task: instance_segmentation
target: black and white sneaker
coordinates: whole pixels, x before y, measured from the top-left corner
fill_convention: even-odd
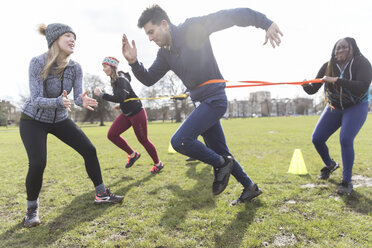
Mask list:
[[[94,204],[98,204],[113,203],[119,203],[123,201],[124,196],[119,196],[112,193],[110,191],[107,187],[106,190],[103,194],[96,194],[96,195],[95,199]]]
[[[225,162],[223,166],[221,167],[214,167],[214,179],[212,187],[212,191],[214,195],[218,195],[224,191],[228,184],[230,175],[232,171],[233,167],[234,158],[231,156],[224,156]]]
[[[333,160],[331,161],[331,165],[323,167],[321,170],[321,173],[318,178],[324,180],[328,179],[329,177],[332,173],[334,171],[339,168],[339,164]]]
[[[337,193],[341,195],[350,195],[353,189],[353,184],[350,182],[348,182],[342,181],[341,184],[340,183],[337,189],[336,192]]]
[[[244,188],[242,193],[241,194],[239,198],[231,202],[230,205],[234,205],[247,201],[249,201],[258,196],[263,193],[262,192],[258,187],[257,184],[253,183],[248,187]]]
[[[25,217],[24,222],[24,226],[29,228],[32,227],[39,225],[41,222],[38,215],[38,207],[34,207],[32,208],[28,208]]]

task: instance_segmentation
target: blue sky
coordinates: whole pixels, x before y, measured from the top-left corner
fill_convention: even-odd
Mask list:
[[[104,81],[108,83],[108,79],[102,71],[101,61],[106,56],[116,56],[121,62],[119,68],[125,71],[131,70],[121,54],[121,37],[124,32],[129,38],[135,40],[138,48],[138,59],[149,67],[154,60],[158,48],[154,43],[150,43],[145,33],[136,26],[138,18],[145,8],[156,3],[165,9],[174,25],[183,22],[186,18],[208,14],[219,10],[240,7],[248,7],[261,12],[278,24],[284,34],[281,47],[273,49],[270,45],[263,46],[265,31],[253,27],[245,28],[234,27],[212,34],[211,40],[220,69],[226,80],[260,80],[274,82],[300,81],[314,78],[321,65],[329,59],[332,47],[339,38],[350,36],[355,38],[363,54],[372,61],[372,36],[370,26],[372,22],[372,1],[362,0],[347,1],[343,0],[322,0],[304,1],[286,0],[220,1],[216,0],[160,1],[86,0],[66,0],[62,1],[46,0],[14,0],[3,2],[0,11],[1,34],[0,45],[0,53],[3,57],[0,61],[1,74],[0,89],[0,99],[15,100],[20,94],[28,95],[28,65],[31,58],[45,52],[47,48],[45,37],[38,34],[36,28],[39,23],[61,22],[70,25],[77,33],[77,43],[72,58],[81,64],[84,72],[101,76]],[[272,86],[268,87],[254,87],[226,90],[229,100],[247,98],[252,91],[269,90],[272,96],[278,98],[307,96],[299,86]],[[132,80],[135,90],[138,94],[143,86],[138,81]]]

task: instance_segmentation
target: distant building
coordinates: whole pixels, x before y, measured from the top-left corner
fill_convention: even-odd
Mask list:
[[[292,101],[294,101],[295,105],[296,112],[294,113],[301,115],[309,115],[314,114],[313,99],[305,98],[296,98]]]
[[[283,116],[299,114],[300,115],[307,115],[316,113],[313,104],[313,99],[305,98],[301,98],[291,99],[287,98],[279,99],[271,99],[271,93],[268,91],[260,91],[256,92],[250,93],[249,100],[245,100],[239,101],[235,99],[229,103],[228,114],[224,115],[233,118],[244,117],[256,117],[279,116]]]
[[[288,98],[284,98],[282,99],[272,99],[271,101],[272,107],[271,116],[284,116],[291,115],[295,114],[295,106],[293,100]]]

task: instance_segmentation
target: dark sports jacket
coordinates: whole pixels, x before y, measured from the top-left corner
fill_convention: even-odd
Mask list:
[[[358,55],[351,60],[342,72],[339,67],[335,64],[333,70],[335,72],[335,76],[340,78],[333,84],[326,84],[325,90],[329,104],[335,108],[344,109],[359,103],[366,102],[369,100],[369,89],[372,78],[372,68],[370,62],[362,55]],[[315,94],[321,87],[324,83],[314,83],[304,88],[305,92],[309,94]],[[328,63],[327,61],[320,69],[316,77],[317,78],[322,78],[325,74]]]
[[[103,99],[111,102],[120,103],[120,108],[125,116],[132,116],[136,114],[142,110],[142,104],[140,100],[133,100],[126,102],[123,101],[130,98],[138,98],[138,97],[133,90],[131,86],[127,77],[120,75],[116,81],[112,84],[113,90],[113,95],[112,95],[105,93],[101,95]]]

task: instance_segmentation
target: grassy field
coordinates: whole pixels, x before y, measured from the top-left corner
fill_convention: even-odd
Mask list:
[[[149,123],[149,136],[157,148],[160,157],[167,167],[159,174],[154,176],[149,173],[152,161],[131,130],[125,133],[125,139],[143,155],[131,169],[125,169],[126,155],[106,139],[108,127],[86,126],[82,127],[97,149],[105,184],[114,192],[125,196],[123,204],[99,206],[94,205],[94,188],[85,171],[82,158],[73,150],[52,136],[48,137],[48,161],[40,197],[40,217],[43,224],[34,228],[23,228],[21,222],[24,216],[26,203],[25,178],[27,171],[27,157],[17,128],[0,128],[0,189],[0,247],[200,247],[372,247],[372,192],[371,188],[372,168],[371,164],[372,132],[372,120],[370,115],[355,141],[356,158],[353,172],[355,189],[351,196],[339,196],[334,192],[342,176],[342,169],[337,170],[328,181],[319,181],[317,177],[323,165],[311,142],[311,134],[319,116],[299,117],[236,119],[222,121],[230,150],[249,175],[263,191],[262,195],[251,202],[229,207],[229,202],[240,195],[243,187],[232,177],[227,189],[217,197],[212,195],[211,188],[213,177],[212,167],[200,162],[187,163],[184,156],[177,154],[168,154],[169,139],[180,124],[172,123]],[[309,175],[303,176],[288,174],[287,171],[295,148],[301,149]],[[332,158],[341,163],[339,136],[337,132],[328,142]]]

